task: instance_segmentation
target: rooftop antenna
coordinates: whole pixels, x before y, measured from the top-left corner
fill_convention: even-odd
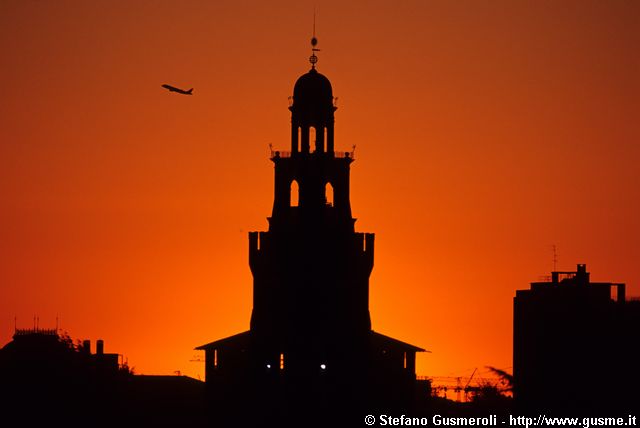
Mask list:
[[[553,272],[557,271],[557,260],[558,262],[557,248],[555,244],[552,245],[553,253]]]
[[[310,62],[312,66],[312,69],[315,69],[315,65],[318,61],[318,57],[314,54],[320,51],[321,50],[316,48],[318,41],[315,34],[315,10],[314,8],[313,21],[313,33],[311,41],[312,49],[312,54],[309,59]]]

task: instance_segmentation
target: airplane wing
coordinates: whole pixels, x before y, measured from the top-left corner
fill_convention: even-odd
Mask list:
[[[169,90],[170,91],[175,92],[186,95],[192,95],[193,89],[194,88],[192,88],[187,91],[184,90],[167,84],[163,84],[162,87]]]

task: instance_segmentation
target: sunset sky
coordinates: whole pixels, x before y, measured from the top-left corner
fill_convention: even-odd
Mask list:
[[[247,232],[266,229],[273,202],[273,170],[268,147],[289,150],[290,118],[287,99],[297,78],[308,71],[314,6],[320,50],[317,69],[331,80],[338,103],[336,114],[336,150],[356,150],[351,176],[351,202],[358,232],[376,232],[375,266],[369,286],[373,329],[433,351],[418,357],[418,375],[464,376],[487,365],[511,370],[513,295],[553,269],[553,244],[557,245],[559,270],[575,270],[575,263],[585,263],[595,281],[627,282],[628,296],[640,295],[640,1],[425,1],[0,1],[0,347],[10,341],[15,327],[31,327],[36,314],[42,327],[59,326],[75,339],[105,339],[105,351],[124,354],[137,373],[204,375],[204,363],[189,361],[200,354],[192,348],[248,329],[252,294]],[[195,90],[192,97],[166,92],[164,83]]]

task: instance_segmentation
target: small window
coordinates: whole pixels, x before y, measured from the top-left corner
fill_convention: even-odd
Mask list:
[[[297,207],[299,203],[299,188],[298,184],[296,180],[293,180],[290,187],[290,206],[293,207]]]
[[[280,370],[283,370],[284,368],[284,355],[282,352],[280,355]]]
[[[310,127],[309,130],[309,147],[310,145],[309,153],[315,152],[314,151],[316,147],[316,128],[314,127]]]

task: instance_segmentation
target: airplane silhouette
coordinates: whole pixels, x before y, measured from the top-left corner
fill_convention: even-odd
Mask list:
[[[192,95],[193,89],[194,88],[192,88],[187,91],[177,88],[167,84],[163,84],[162,87],[167,89],[172,92],[175,92],[186,95]]]

